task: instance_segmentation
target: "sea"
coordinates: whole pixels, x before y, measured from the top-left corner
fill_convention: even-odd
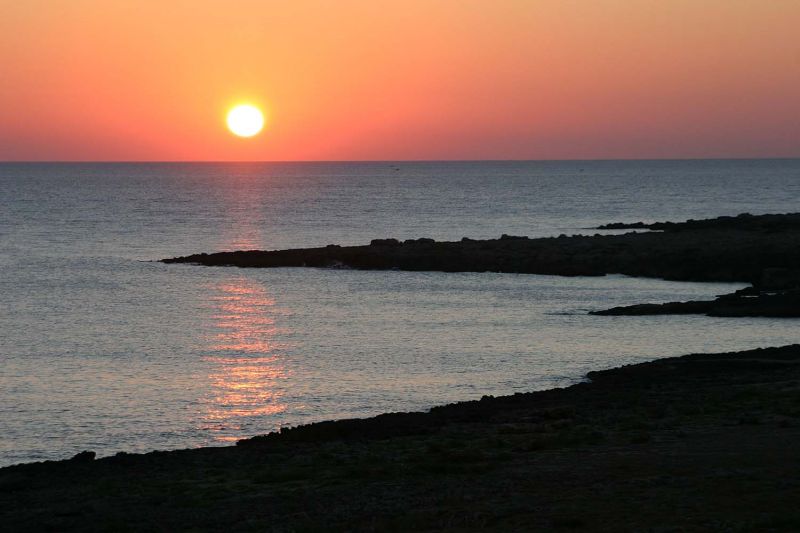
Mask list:
[[[588,371],[689,353],[727,351],[800,342],[798,320],[691,316],[611,317],[589,316],[588,311],[626,304],[707,298],[741,288],[744,284],[675,282],[619,276],[572,278],[521,274],[372,271],[298,268],[246,269],[162,264],[158,259],[200,252],[362,244],[376,238],[484,239],[509,234],[529,237],[605,233],[591,228],[607,222],[653,221],[799,211],[800,160],[693,160],[685,161],[185,163],[0,163],[0,465],[65,458],[87,449],[100,455],[234,444],[236,440],[314,421],[376,415],[383,412],[424,410],[439,404],[566,386],[584,380]]]

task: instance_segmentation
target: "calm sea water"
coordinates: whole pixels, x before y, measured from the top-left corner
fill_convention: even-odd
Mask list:
[[[596,231],[585,228],[609,221],[678,220],[727,214],[797,211],[800,198],[800,160],[767,161],[202,164],[0,164],[0,464],[65,457],[87,448],[102,454],[222,444],[289,425],[320,420],[426,408],[441,403],[564,385],[580,380],[587,370],[696,351],[718,351],[799,342],[798,321],[693,317],[592,317],[586,311],[622,304],[707,297],[736,289],[741,285],[680,283],[620,277],[577,278],[481,273],[458,274],[300,269],[247,270],[160,264],[151,260],[202,251],[364,243],[380,237],[453,239],[496,237],[503,233],[543,236]]]

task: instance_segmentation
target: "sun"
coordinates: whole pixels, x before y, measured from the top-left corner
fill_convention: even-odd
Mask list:
[[[242,137],[251,137],[257,134],[262,130],[264,123],[264,118],[263,114],[257,107],[247,104],[242,104],[234,107],[228,112],[226,122],[230,131],[236,135]]]

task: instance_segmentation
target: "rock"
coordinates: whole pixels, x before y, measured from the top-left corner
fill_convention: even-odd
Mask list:
[[[687,302],[672,302],[660,304],[654,304],[650,303],[616,307],[606,310],[589,312],[590,315],[613,316],[637,316],[658,315],[681,314],[706,314],[713,308],[714,301],[689,301]]]
[[[192,263],[210,266],[230,266],[272,268],[281,267],[324,267],[345,265],[354,269],[463,272],[501,272],[575,276],[615,274],[683,281],[714,281],[760,283],[783,287],[790,286],[800,270],[800,214],[750,215],[673,223],[655,223],[647,227],[664,231],[589,236],[579,235],[533,239],[505,234],[498,239],[452,242],[438,242],[426,238],[405,240],[402,244],[396,239],[376,239],[368,246],[331,246],[315,248],[268,251],[225,252],[209,254],[198,254],[161,260],[166,263]]]
[[[611,308],[606,310],[590,312],[594,315],[617,316],[631,316],[685,314],[704,314],[709,316],[728,317],[780,317],[787,318],[800,317],[800,290],[794,289],[776,293],[760,292],[752,288],[748,288],[729,294],[720,296],[711,301],[672,302],[660,304],[641,304]]]
[[[735,298],[718,298],[709,312],[709,316],[732,317],[760,317],[791,318],[800,317],[800,291],[794,289],[780,292],[775,294],[769,293],[762,293],[757,297],[750,296]]]
[[[392,238],[387,239],[374,239],[370,242],[370,246],[398,246],[402,244],[396,239]],[[331,248],[330,244],[327,248]]]
[[[77,463],[88,463],[94,461],[96,454],[94,451],[82,451],[72,457],[69,461]]]
[[[611,223],[602,225],[597,227],[596,229],[608,230],[631,229],[642,229],[647,227],[646,223],[641,222],[629,223],[624,223],[618,222],[616,223]]]
[[[699,220],[691,219],[681,223],[665,222],[645,223],[641,222],[629,223],[614,223],[602,225],[596,229],[647,229],[665,231],[680,231],[710,229],[746,229],[752,231],[784,231],[788,229],[800,229],[800,213],[755,215],[748,213],[743,213],[734,217],[730,216],[723,216],[711,219],[703,219]]]

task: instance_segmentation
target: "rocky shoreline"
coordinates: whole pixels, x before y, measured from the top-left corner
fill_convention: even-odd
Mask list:
[[[438,242],[425,238],[408,240],[378,239],[365,246],[338,246],[270,251],[246,251],[207,253],[164,259],[163,263],[185,263],[209,266],[233,266],[251,268],[306,267],[459,272],[496,272],[542,274],[569,276],[619,274],[679,281],[703,281],[746,282],[752,284],[751,288],[710,301],[661,304],[642,304],[596,312],[601,315],[706,314],[717,316],[752,316],[799,317],[800,311],[800,213],[787,214],[754,215],[647,224],[641,222],[609,224],[596,228],[602,230],[637,229],[650,230],[616,235],[579,235],[532,239],[522,236],[504,235],[498,239],[476,240],[465,238],[458,242]]]
[[[700,314],[719,317],[752,317],[795,318],[800,317],[800,289],[796,288],[786,289],[768,289],[756,287],[749,287],[733,293],[719,296],[712,300],[691,301],[685,302],[650,303],[616,307],[610,309],[590,312],[590,314],[604,316],[635,316],[685,314]]]
[[[785,347],[718,354],[700,354],[658,360],[589,374],[590,381],[562,389],[482,399],[439,407],[425,413],[395,413],[362,420],[346,420],[307,425],[242,441],[236,446],[113,456],[96,460],[91,452],[66,461],[28,464],[0,469],[0,524],[14,531],[217,531],[394,531],[454,529],[464,531],[576,530],[585,531],[703,531],[796,531],[800,526],[796,503],[800,494],[800,456],[795,452],[800,430],[800,344]]]

